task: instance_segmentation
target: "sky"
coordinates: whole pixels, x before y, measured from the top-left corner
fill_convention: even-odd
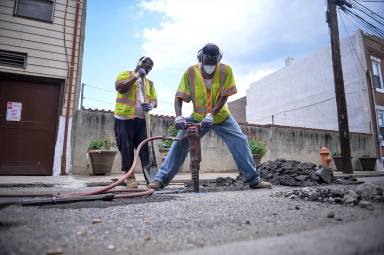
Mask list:
[[[87,10],[82,77],[84,85],[84,100],[83,104],[85,108],[113,110],[116,94],[114,86],[115,79],[120,72],[134,69],[140,56],[150,56],[154,61],[154,67],[147,77],[154,82],[158,98],[158,108],[151,113],[162,115],[174,115],[173,101],[178,85],[185,70],[197,62],[196,53],[207,43],[216,43],[223,53],[222,63],[228,64],[233,68],[238,93],[230,97],[228,101],[232,101],[246,95],[246,90],[251,83],[282,68],[287,57],[299,59],[319,49],[330,46],[328,26],[325,20],[326,0],[176,0],[148,0],[144,1],[134,0],[87,0]],[[356,31],[358,27],[340,14],[339,21],[340,37],[344,37]],[[183,104],[183,115],[188,116],[192,111],[192,104]],[[382,8],[370,2],[372,9]]]

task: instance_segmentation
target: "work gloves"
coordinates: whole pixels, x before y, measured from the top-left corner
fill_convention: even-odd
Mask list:
[[[178,129],[182,130],[186,129],[186,121],[184,117],[180,116],[176,116],[175,121],[175,125],[176,129]]]
[[[136,79],[138,79],[140,76],[140,78],[144,78],[147,73],[147,71],[143,68],[141,67],[135,74]]]
[[[210,113],[208,113],[201,122],[201,127],[204,128],[210,128],[212,126],[213,122],[213,115]]]
[[[153,108],[153,104],[151,103],[143,103],[141,104],[143,108],[143,111],[148,112],[152,110]]]

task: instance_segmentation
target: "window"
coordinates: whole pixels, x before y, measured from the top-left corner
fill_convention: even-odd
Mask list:
[[[374,88],[378,89],[376,90],[382,90],[384,93],[384,87],[383,83],[381,67],[381,63],[380,59],[371,56],[372,65],[373,73],[373,77],[372,77]]]
[[[384,141],[384,111],[382,110],[377,110],[377,122],[379,130],[379,133],[380,141]]]
[[[17,16],[29,18],[37,20],[49,22],[53,22],[53,8],[54,4],[53,0],[16,0],[14,15]]]

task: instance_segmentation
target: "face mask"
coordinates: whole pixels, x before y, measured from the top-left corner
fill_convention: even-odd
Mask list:
[[[215,70],[216,66],[214,65],[204,65],[203,67],[205,72],[208,74],[212,74]]]

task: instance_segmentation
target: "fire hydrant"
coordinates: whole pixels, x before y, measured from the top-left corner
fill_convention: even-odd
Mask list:
[[[320,165],[324,166],[325,167],[329,167],[329,166],[332,161],[332,157],[330,156],[330,152],[328,148],[324,146],[324,147],[321,148],[320,153]]]

